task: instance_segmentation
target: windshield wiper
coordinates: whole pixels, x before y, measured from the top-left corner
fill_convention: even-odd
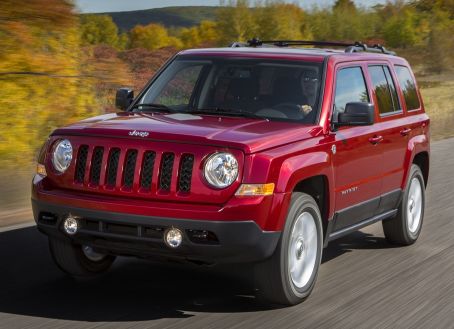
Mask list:
[[[170,113],[174,113],[179,112],[167,106],[162,104],[152,103],[137,103],[131,108],[132,110],[137,109],[141,112],[145,112],[150,110],[152,111],[156,111]],[[141,109],[139,109],[139,107],[143,107],[147,108],[147,110]],[[138,111],[134,111],[132,112],[136,112]]]
[[[268,120],[267,118],[260,116],[250,112],[245,111],[238,109],[232,109],[224,108],[215,107],[211,108],[207,108],[195,109],[187,113],[198,114],[214,114],[226,116],[238,116],[243,117],[260,119],[264,120]]]

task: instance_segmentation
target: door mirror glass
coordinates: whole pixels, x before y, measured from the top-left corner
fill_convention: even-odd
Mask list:
[[[351,102],[346,104],[344,113],[339,113],[337,125],[340,126],[353,126],[372,125],[374,122],[374,113],[375,115],[374,105],[370,103],[358,102]]]
[[[132,89],[126,88],[119,88],[116,93],[116,95],[115,106],[119,109],[124,111],[125,110],[129,107],[132,102],[134,97],[134,93]]]

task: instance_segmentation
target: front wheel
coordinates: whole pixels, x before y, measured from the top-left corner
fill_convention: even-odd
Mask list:
[[[105,272],[109,269],[115,260],[115,256],[100,254],[88,246],[83,246],[71,243],[70,241],[49,237],[49,243],[50,251],[54,261],[61,270],[76,278],[89,278]]]
[[[421,232],[424,215],[425,201],[425,188],[423,175],[420,168],[416,165],[414,163],[410,169],[408,181],[396,217],[382,222],[385,237],[390,243],[402,245],[411,245],[417,240]]]
[[[300,303],[309,296],[315,284],[321,259],[323,246],[322,235],[322,221],[319,209],[314,199],[307,194],[298,192],[293,194],[285,226],[279,243],[272,257],[256,266],[256,281],[260,298],[270,302],[286,305],[292,305]]]

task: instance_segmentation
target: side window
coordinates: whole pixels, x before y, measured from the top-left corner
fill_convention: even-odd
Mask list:
[[[401,110],[399,105],[398,98],[395,86],[390,71],[389,67],[380,65],[376,65],[368,67],[377,101],[380,114],[386,114],[394,112]]]
[[[336,86],[334,104],[334,120],[336,121],[339,113],[344,113],[346,104],[350,102],[369,102],[369,98],[365,81],[363,73],[361,67],[350,67],[341,69],[337,73],[336,82]]]
[[[184,105],[188,105],[197,80],[204,65],[195,65],[186,67],[177,72],[174,76],[165,86],[160,92],[155,99],[154,102],[168,106]]]
[[[409,111],[418,109],[420,108],[420,104],[416,88],[415,82],[408,68],[404,66],[394,66],[397,74],[399,84],[404,96],[406,106]]]

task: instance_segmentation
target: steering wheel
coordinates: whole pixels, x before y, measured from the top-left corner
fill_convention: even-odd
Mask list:
[[[295,120],[300,120],[304,119],[305,116],[301,109],[299,105],[294,103],[290,103],[286,102],[288,103],[281,103],[276,105],[271,108],[284,114],[287,118]]]

